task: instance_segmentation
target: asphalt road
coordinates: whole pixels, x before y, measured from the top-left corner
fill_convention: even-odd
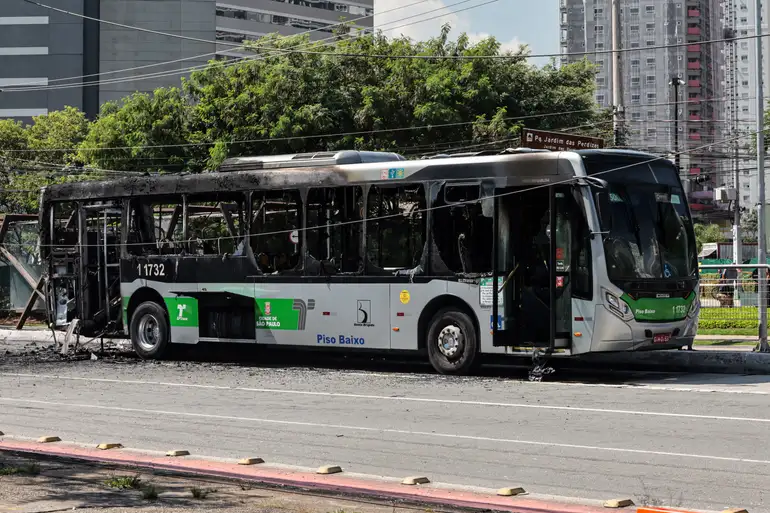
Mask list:
[[[231,458],[258,456],[269,462],[313,468],[323,464],[338,464],[350,472],[396,477],[424,474],[436,482],[493,487],[519,485],[536,494],[603,499],[633,495],[641,501],[713,510],[742,506],[753,513],[770,510],[770,494],[764,491],[770,478],[770,377],[619,374],[555,375],[552,382],[529,383],[521,371],[496,371],[472,378],[441,377],[420,369],[375,371],[370,368],[281,368],[210,363],[138,362],[126,359],[51,363],[0,356],[0,430],[12,435],[30,437],[53,434],[65,440],[92,444],[117,441],[125,446],[162,451],[183,448],[200,455]]]

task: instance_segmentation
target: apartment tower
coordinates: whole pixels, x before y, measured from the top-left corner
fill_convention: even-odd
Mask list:
[[[621,84],[628,146],[661,154],[673,154],[679,147],[683,178],[690,179],[692,201],[697,211],[714,209],[711,190],[718,182],[716,163],[709,155],[708,145],[721,140],[723,131],[719,123],[724,107],[719,96],[722,85],[721,49],[712,44],[698,44],[703,40],[722,38],[721,11],[716,3],[706,0],[632,0],[621,2],[620,11]],[[561,62],[567,64],[586,58],[597,65],[596,86],[596,101],[602,107],[612,106],[611,33],[611,0],[560,0]],[[674,121],[678,118],[678,142],[674,130]]]
[[[227,2],[215,0],[48,0],[48,5],[92,18],[145,29],[145,31],[89,20],[36,6],[21,0],[0,0],[3,6],[0,15],[0,105],[0,118],[11,118],[30,122],[32,117],[71,106],[81,109],[93,119],[104,102],[118,100],[135,92],[151,92],[159,87],[180,85],[182,76],[216,58],[231,58],[245,52],[236,52],[231,44],[273,33],[289,36],[308,32],[314,41],[330,37],[340,22],[347,21],[358,31],[367,32],[373,28],[373,0],[231,0]],[[182,36],[175,37],[149,32],[147,30]]]

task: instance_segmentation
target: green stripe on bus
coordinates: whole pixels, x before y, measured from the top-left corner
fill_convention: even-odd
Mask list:
[[[284,330],[296,330],[300,329],[300,311],[294,307],[295,300],[283,298],[276,299],[268,298],[255,298],[255,304],[256,328],[261,329]]]
[[[172,298],[164,298],[169,315],[170,323],[172,327],[198,327],[198,301],[196,298],[184,297],[174,297]]]
[[[686,298],[642,298],[634,300],[628,294],[624,294],[622,298],[630,306],[636,320],[642,322],[654,322],[677,321],[685,319],[690,310],[696,294],[692,293]]]

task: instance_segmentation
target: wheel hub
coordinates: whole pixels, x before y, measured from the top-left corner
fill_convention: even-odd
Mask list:
[[[140,347],[146,351],[153,351],[160,342],[160,326],[156,317],[151,314],[145,314],[140,321],[137,336]]]
[[[463,334],[459,327],[453,325],[449,325],[442,329],[438,337],[437,343],[440,352],[447,358],[454,358],[461,352],[464,340]]]

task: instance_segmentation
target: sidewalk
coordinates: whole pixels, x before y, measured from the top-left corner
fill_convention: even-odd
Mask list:
[[[304,492],[294,494],[245,483],[222,482],[203,478],[194,479],[154,475],[150,472],[133,472],[127,469],[113,470],[77,463],[50,461],[33,461],[0,453],[0,512],[37,513],[72,510],[88,513],[153,513],[167,511],[178,513],[201,513],[212,511],[227,513],[327,513],[336,512],[377,513],[393,513],[394,505],[370,500],[345,499],[327,495]],[[406,513],[424,512],[425,508],[400,505],[398,509]],[[157,493],[157,498],[152,498],[150,487]],[[193,497],[193,488],[197,489],[197,497]]]
[[[758,336],[734,335],[697,335],[693,349],[697,351],[746,352],[752,352],[758,341]]]
[[[736,344],[728,345],[694,345],[692,349],[695,351],[728,352],[752,352],[755,346],[754,341],[753,340],[751,345],[740,345]]]
[[[700,340],[705,341],[735,341],[758,342],[758,336],[752,335],[746,336],[748,335],[696,335],[696,341]]]

